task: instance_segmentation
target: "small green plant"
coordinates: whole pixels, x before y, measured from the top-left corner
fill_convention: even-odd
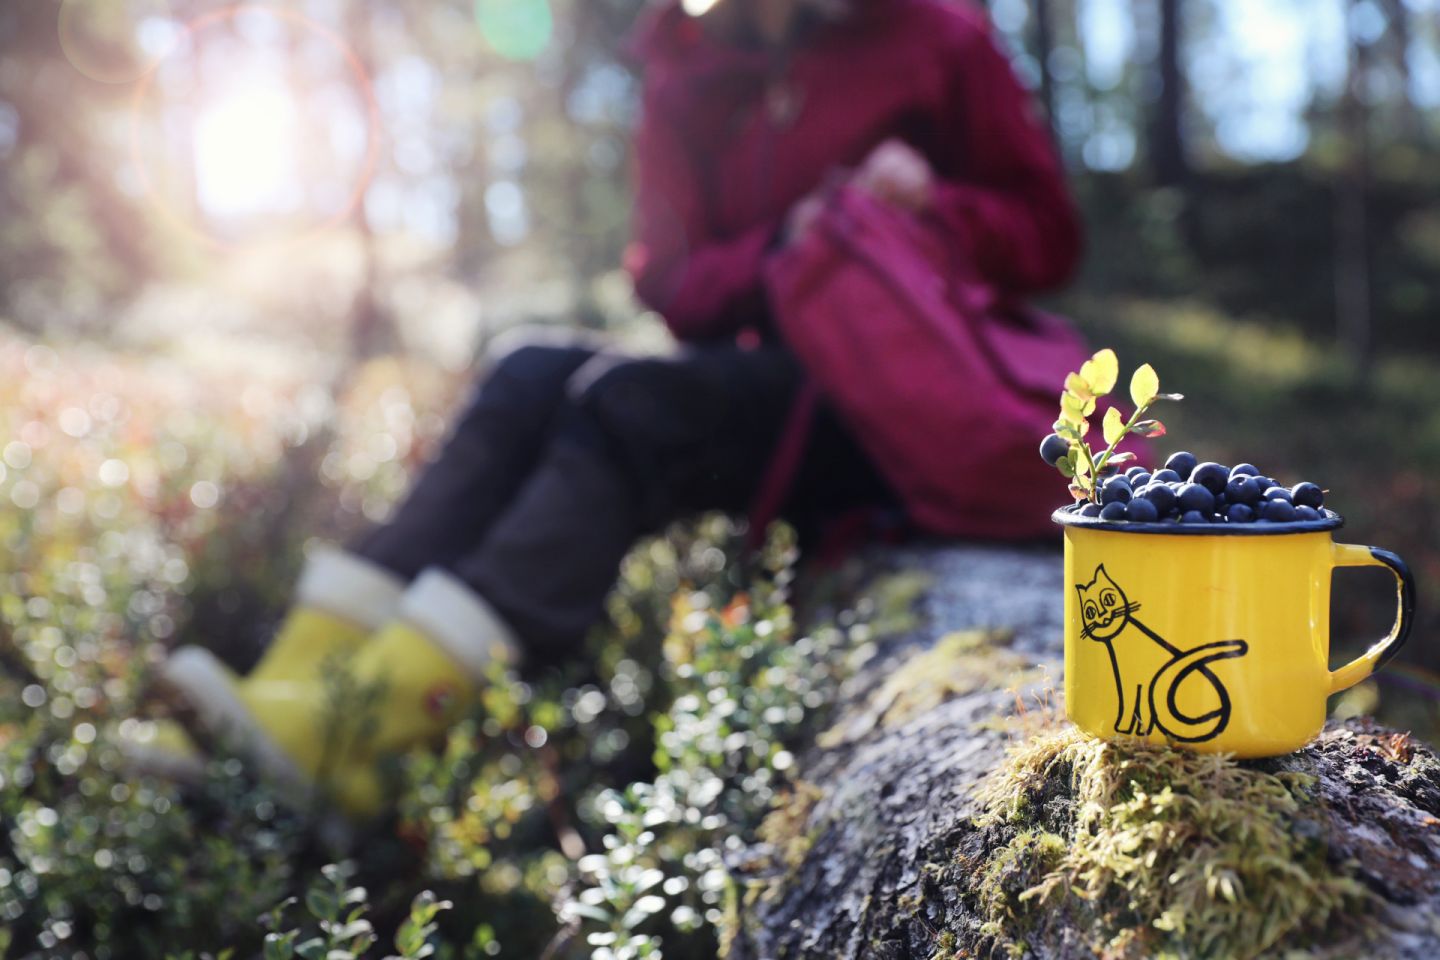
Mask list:
[[[349,881],[356,871],[352,863],[326,865],[304,897],[304,906],[317,930],[303,939],[303,928],[282,929],[287,911],[298,902],[292,897],[278,904],[261,917],[261,923],[270,929],[264,940],[263,960],[360,960],[378,939],[366,915],[369,911],[368,893],[364,887],[350,887]],[[452,906],[427,890],[415,896],[407,917],[400,925],[393,941],[398,954],[387,955],[386,960],[422,960],[434,954],[435,917]]]
[[[1098,401],[1111,393],[1119,377],[1118,360],[1113,350],[1106,348],[1097,352],[1076,371],[1068,374],[1060,400],[1060,416],[1053,426],[1054,432],[1042,445],[1042,456],[1071,482],[1070,491],[1076,500],[1100,501],[1098,479],[1109,469],[1134,459],[1134,454],[1116,451],[1119,444],[1130,432],[1143,437],[1159,437],[1165,435],[1165,426],[1157,419],[1145,419],[1150,407],[1158,401],[1183,399],[1181,394],[1160,394],[1158,375],[1148,363],[1134,370],[1130,383],[1130,394],[1135,410],[1127,420],[1116,406],[1107,407],[1102,422],[1102,434],[1106,445],[1098,455],[1086,440],[1090,428],[1089,417],[1096,412]]]

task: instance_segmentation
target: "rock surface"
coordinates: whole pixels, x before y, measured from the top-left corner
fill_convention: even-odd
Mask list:
[[[790,842],[774,836],[732,858],[741,896],[729,956],[747,958],[934,958],[1017,954],[1044,958],[1094,956],[1093,931],[1058,914],[1024,933],[995,926],[980,880],[986,864],[1017,832],[1004,824],[977,826],[977,787],[1004,762],[1008,748],[1046,724],[1055,729],[1062,648],[1061,563],[1058,551],[933,545],[882,552],[866,562],[877,567],[924,573],[929,579],[917,599],[918,625],[885,641],[847,684],[834,722],[802,761],[797,808],[785,812]],[[1354,721],[1332,726],[1305,750],[1285,759],[1241,764],[1258,775],[1304,773],[1313,802],[1293,826],[1309,842],[1324,844],[1320,860],[1366,897],[1365,917],[1339,917],[1322,943],[1282,940],[1253,955],[1280,955],[1299,947],[1315,955],[1414,958],[1440,957],[1440,764],[1430,748],[1395,732]],[[1071,790],[1069,769],[1059,769],[1042,789],[1062,809]],[[1258,909],[1267,891],[1246,890],[1233,909]],[[1144,944],[1154,918],[1135,917],[1139,944]],[[1181,955],[1216,956],[1187,946]]]

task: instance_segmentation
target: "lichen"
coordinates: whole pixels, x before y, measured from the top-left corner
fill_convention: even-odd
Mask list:
[[[929,650],[910,657],[897,667],[868,699],[860,711],[849,713],[816,740],[820,748],[831,749],[856,740],[876,729],[891,729],[925,713],[948,700],[984,689],[999,690],[1022,687],[1040,678],[1044,673],[1031,659],[1008,648],[1009,633],[979,630],[949,633],[940,638]]]
[[[1347,917],[1363,916],[1373,897],[1359,881],[1327,856],[1323,825],[1307,816],[1314,779],[1300,772],[1271,772],[1262,765],[1134,742],[1092,740],[1071,727],[1059,727],[1016,747],[977,793],[983,812],[976,825],[1002,839],[975,876],[972,895],[1001,949],[1043,939],[1047,928],[1065,921],[1084,932],[1093,951],[1110,957],[1247,958],[1303,948],[1332,932]]]

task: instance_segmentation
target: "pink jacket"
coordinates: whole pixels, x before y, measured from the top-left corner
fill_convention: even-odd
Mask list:
[[[1073,272],[1081,249],[1081,229],[1050,140],[994,39],[984,13],[966,4],[936,0],[859,0],[857,12],[843,23],[822,26],[789,59],[712,40],[675,2],[662,5],[638,28],[633,47],[644,68],[643,108],[636,138],[634,238],[624,257],[641,299],[661,313],[678,339],[693,340],[729,336],[764,319],[761,267],[791,206],[838,168],[854,167],[882,140],[898,136],[926,155],[937,175],[931,209],[984,279],[1006,298],[1060,286]]]

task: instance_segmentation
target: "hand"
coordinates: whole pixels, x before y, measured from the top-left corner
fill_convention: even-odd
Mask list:
[[[921,211],[929,205],[934,175],[929,163],[924,156],[904,142],[892,138],[883,142],[872,150],[852,180],[855,185],[881,200],[911,211]]]
[[[787,215],[784,228],[784,243],[788,245],[799,241],[811,230],[826,206],[822,190],[815,190],[803,197],[793,205]]]

